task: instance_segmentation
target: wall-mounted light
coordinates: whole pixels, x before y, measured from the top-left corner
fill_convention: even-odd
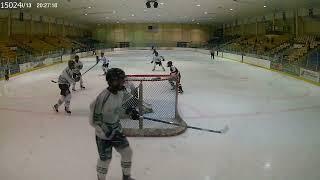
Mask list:
[[[153,3],[153,7],[156,8],[158,8],[158,4],[159,5],[157,1],[158,0],[147,0],[146,5],[147,8],[151,8],[151,3]]]
[[[151,2],[149,0],[146,4],[147,9],[148,8],[151,8]]]

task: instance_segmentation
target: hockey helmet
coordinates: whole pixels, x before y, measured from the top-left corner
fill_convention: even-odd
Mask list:
[[[112,68],[108,70],[106,74],[106,81],[110,82],[114,80],[118,80],[125,79],[126,77],[125,73],[122,69],[118,68]]]
[[[70,69],[74,69],[75,67],[75,62],[73,60],[69,60],[68,63],[69,70]]]
[[[79,60],[79,56],[77,54],[75,57],[75,61],[78,61]]]
[[[167,67],[171,67],[173,65],[172,61],[168,61],[167,63]]]

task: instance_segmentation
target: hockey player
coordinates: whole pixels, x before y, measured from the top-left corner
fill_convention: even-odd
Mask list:
[[[161,56],[159,56],[158,52],[155,52],[153,59],[151,62],[152,63],[154,63],[154,66],[152,71],[154,71],[156,66],[157,65],[161,66],[164,72],[165,70],[165,68],[163,66],[161,61],[164,61],[164,58]]]
[[[58,107],[64,103],[65,103],[65,112],[70,115],[71,113],[70,109],[71,93],[69,89],[71,84],[75,83],[75,81],[73,78],[73,71],[75,68],[75,63],[73,60],[69,60],[71,61],[68,61],[68,67],[65,68],[62,73],[59,77],[58,82],[59,87],[61,91],[60,94],[61,96],[57,103],[53,107],[56,112],[58,112]]]
[[[132,94],[133,98],[130,102],[126,103],[130,105],[127,105],[125,103],[125,106],[129,106],[136,108],[139,106],[139,86],[135,86],[133,82],[127,79],[126,80],[124,84],[125,89],[126,87],[126,91]],[[153,111],[152,106],[144,101],[142,103],[143,112],[146,114],[147,113],[152,113]]]
[[[211,58],[212,59],[214,60],[215,58],[215,51],[214,47],[210,50]]]
[[[73,85],[72,90],[75,91],[76,91],[75,88],[76,82],[80,81],[80,87],[81,89],[85,89],[85,87],[83,85],[83,81],[82,76],[80,71],[83,67],[83,63],[79,60],[79,56],[77,54],[75,57],[75,67],[73,71],[74,72],[73,75],[73,79],[75,80],[75,84],[74,82]]]
[[[110,61],[110,58],[105,57],[103,52],[101,52],[101,58],[100,56],[99,61],[102,61],[103,65],[102,66],[103,72],[104,70],[104,75],[106,75],[106,73],[108,70],[109,65]]]
[[[129,145],[129,143],[126,137],[123,133],[119,118],[120,114],[125,113],[130,115],[131,119],[135,120],[139,120],[140,117],[138,112],[133,108],[128,107],[123,105],[132,99],[132,95],[126,91],[124,86],[125,80],[125,72],[118,68],[111,68],[106,74],[106,79],[109,86],[99,94],[95,100],[90,104],[90,125],[95,128],[96,140],[97,147],[99,155],[97,163],[97,174],[98,180],[105,180],[106,176],[112,156],[112,148],[114,147],[116,151],[120,153],[121,157],[121,163],[123,175],[123,180],[134,180],[130,175],[132,160],[132,151]]]
[[[4,74],[6,82],[7,81],[9,81],[10,69],[8,65],[7,65],[4,70]]]
[[[170,74],[172,78],[175,78],[178,85],[178,91],[179,93],[183,93],[183,91],[181,83],[180,84],[181,79],[181,75],[178,69],[174,66],[173,65],[172,61],[168,61],[167,63],[167,67],[171,68],[170,69]],[[176,86],[172,80],[169,80],[169,82],[171,85],[172,86],[172,90],[173,90],[177,87]]]
[[[157,49],[152,49],[153,51],[153,53],[151,54],[156,55],[154,54],[159,53],[155,50]]]

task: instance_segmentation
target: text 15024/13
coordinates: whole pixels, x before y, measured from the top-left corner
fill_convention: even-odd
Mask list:
[[[19,9],[30,8],[32,7],[32,3],[25,3],[12,1],[8,2],[10,1],[2,1],[4,2],[0,2],[0,9]]]

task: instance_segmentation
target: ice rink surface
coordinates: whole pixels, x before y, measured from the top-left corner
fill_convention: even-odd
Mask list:
[[[212,61],[208,55],[186,51],[158,51],[167,61],[171,59],[182,74],[183,95],[179,96],[179,109],[181,117],[190,125],[218,129],[227,124],[231,128],[227,134],[222,135],[190,130],[179,136],[166,138],[129,138],[134,153],[132,174],[138,180],[281,180],[320,180],[320,87],[275,72],[220,58]],[[64,115],[62,106],[59,113],[54,113],[51,106],[59,99],[59,88],[49,80],[55,80],[67,65],[63,63],[10,78],[8,83],[1,82],[0,114],[0,180],[96,180],[95,166],[98,157],[94,137],[94,129],[89,126],[88,120],[89,104],[106,85],[100,64],[84,76],[85,88],[82,92],[77,84],[78,91],[72,94],[71,116]],[[152,73],[151,50],[106,53],[112,58],[111,67],[121,67],[129,74],[168,74],[168,67],[164,73],[160,68]],[[109,171],[107,180],[121,180],[120,156],[114,151],[113,158]],[[95,63],[95,57],[82,58],[85,70]]]

